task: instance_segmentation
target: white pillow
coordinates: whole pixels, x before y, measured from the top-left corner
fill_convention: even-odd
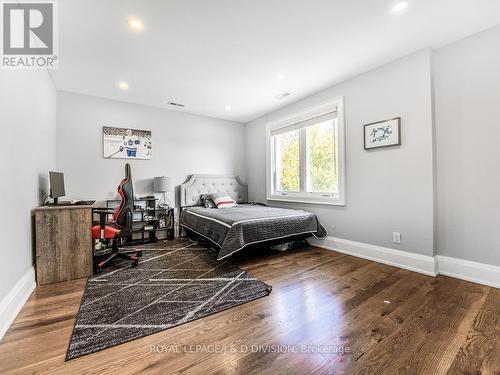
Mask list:
[[[225,192],[219,192],[211,194],[211,197],[218,209],[235,207],[237,205],[235,201],[231,198],[229,194]]]

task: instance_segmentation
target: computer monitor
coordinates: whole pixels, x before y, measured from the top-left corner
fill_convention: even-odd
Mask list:
[[[64,196],[65,196],[64,177],[63,173],[50,171],[49,173],[50,187],[50,196],[54,199],[54,203],[57,204],[58,202],[58,198]]]

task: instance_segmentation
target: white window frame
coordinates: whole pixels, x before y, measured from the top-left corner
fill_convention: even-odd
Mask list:
[[[274,201],[283,201],[314,204],[333,205],[345,205],[345,130],[344,107],[344,97],[338,97],[314,106],[280,119],[266,123],[266,186],[267,200]],[[337,118],[338,176],[338,194],[332,194],[305,192],[276,192],[275,187],[274,168],[272,138],[272,132],[283,128],[285,128],[332,112],[337,112]],[[305,184],[304,178],[306,171],[302,162],[301,171],[301,184]]]

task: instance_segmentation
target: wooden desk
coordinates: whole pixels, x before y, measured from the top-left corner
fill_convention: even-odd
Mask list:
[[[91,230],[92,224],[92,205],[72,205],[68,206],[45,206],[35,209],[36,257],[36,270],[37,284],[39,285],[82,278],[91,276],[93,271],[93,247]]]

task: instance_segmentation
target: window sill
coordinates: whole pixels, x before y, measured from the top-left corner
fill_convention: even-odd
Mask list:
[[[333,198],[312,197],[294,196],[272,195],[265,198],[269,201],[275,201],[288,202],[308,204],[325,205],[341,206],[345,206],[345,202],[341,200]]]

